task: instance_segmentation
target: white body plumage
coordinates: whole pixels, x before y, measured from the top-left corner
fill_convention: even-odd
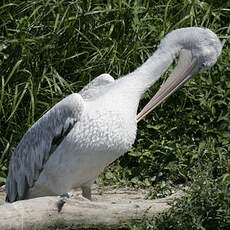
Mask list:
[[[63,141],[61,145],[56,149],[55,153],[50,156],[46,164],[34,186],[29,193],[27,198],[50,194],[51,195],[59,195],[68,191],[72,188],[91,186],[105,166],[109,164],[129,150],[135,140],[137,123],[136,122],[136,112],[134,108],[132,113],[128,113],[131,111],[128,105],[126,103],[126,108],[122,108],[123,106],[116,103],[112,104],[116,106],[109,106],[103,98],[103,101],[87,101],[83,102],[84,106],[80,119],[74,126]],[[70,95],[71,99],[75,100],[75,95]],[[122,113],[125,109],[127,113]]]

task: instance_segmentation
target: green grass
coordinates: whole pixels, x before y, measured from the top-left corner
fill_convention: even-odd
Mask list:
[[[77,92],[90,81],[101,73],[109,73],[116,78],[126,74],[140,66],[156,49],[160,41],[168,32],[181,27],[196,26],[206,27],[216,32],[224,44],[223,52],[216,65],[210,70],[190,80],[186,85],[148,116],[145,120],[140,122],[136,142],[131,151],[106,169],[98,180],[101,185],[112,184],[142,187],[153,187],[151,198],[167,195],[181,184],[190,186],[187,197],[176,203],[170,211],[150,221],[146,219],[140,226],[130,225],[129,229],[228,229],[230,214],[229,199],[230,167],[230,69],[229,65],[230,55],[229,39],[230,1],[201,1],[197,0],[167,1],[134,0],[114,1],[97,1],[31,0],[26,1],[12,0],[3,0],[0,4],[0,152],[0,183],[5,183],[10,156],[25,132],[43,114],[62,98],[73,92]],[[141,108],[158,89],[163,78],[144,95],[140,104]]]

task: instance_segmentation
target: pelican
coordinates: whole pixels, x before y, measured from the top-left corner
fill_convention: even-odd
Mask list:
[[[222,46],[220,41],[216,35],[208,29],[195,27],[176,29],[163,39],[155,52],[146,62],[134,71],[116,80],[108,74],[103,74],[97,77],[78,93],[73,93],[59,102],[39,119],[24,135],[11,157],[6,185],[6,201],[10,202],[44,196],[53,196],[65,194],[72,188],[81,188],[83,197],[91,200],[91,186],[106,166],[118,158],[130,149],[136,138],[137,123],[152,110],[193,76],[213,66],[221,52]],[[178,64],[156,94],[137,116],[138,103],[142,95],[168,68],[176,57],[179,57]]]

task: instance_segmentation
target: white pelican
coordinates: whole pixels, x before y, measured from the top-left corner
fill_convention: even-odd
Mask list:
[[[106,166],[128,151],[136,139],[137,122],[145,116],[155,107],[193,76],[199,72],[203,71],[214,65],[221,52],[222,46],[220,41],[216,35],[208,29],[192,27],[179,29],[171,32],[163,39],[155,53],[141,66],[133,72],[115,81],[109,74],[103,74],[96,78],[78,93],[71,94],[59,102],[35,123],[26,133],[16,148],[11,158],[6,185],[6,201],[10,202],[42,196],[59,195],[66,193],[72,188],[81,187],[83,196],[91,200],[91,185]],[[177,56],[179,56],[178,64],[170,76],[157,93],[138,115],[136,116],[139,101],[143,93],[160,78]]]

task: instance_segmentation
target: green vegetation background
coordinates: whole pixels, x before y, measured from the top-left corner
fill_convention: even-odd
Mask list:
[[[136,143],[130,152],[106,169],[98,180],[101,185],[111,184],[153,188],[149,195],[153,198],[166,195],[177,189],[180,184],[189,186],[188,196],[177,202],[169,212],[162,214],[150,221],[146,219],[139,225],[130,225],[126,228],[135,229],[230,229],[230,97],[230,69],[229,65],[230,55],[229,33],[230,29],[230,1],[210,1],[188,0],[177,1],[125,0],[109,1],[97,0],[74,0],[70,1],[58,0],[1,0],[0,5],[0,167],[0,184],[5,183],[10,156],[23,135],[37,119],[56,103],[70,93],[77,92],[90,81],[101,73],[110,73],[115,79],[130,72],[143,63],[156,49],[160,41],[168,32],[181,27],[197,26],[206,27],[214,31],[221,39],[224,45],[222,54],[214,67],[192,79],[181,89],[161,105],[144,120],[139,123]],[[150,89],[143,97],[140,107],[144,105],[156,91],[162,81],[168,74],[168,73]]]

